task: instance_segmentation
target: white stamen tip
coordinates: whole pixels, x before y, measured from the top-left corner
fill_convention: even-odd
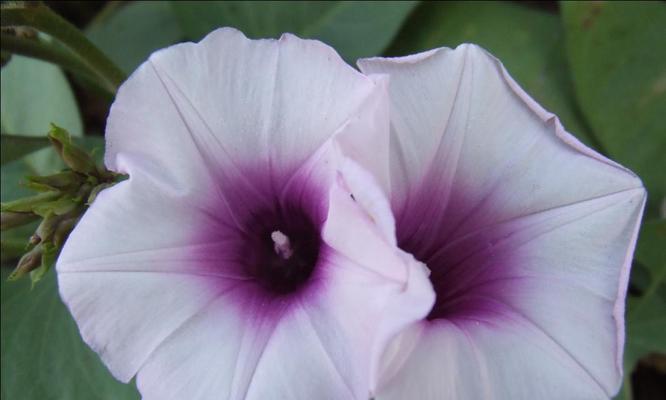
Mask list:
[[[271,234],[271,238],[274,243],[274,249],[277,254],[284,259],[289,259],[293,253],[293,252],[289,238],[283,233],[279,231],[273,231]]]
[[[430,277],[431,273],[431,271],[427,266],[425,263],[420,263],[425,272],[428,277]]]

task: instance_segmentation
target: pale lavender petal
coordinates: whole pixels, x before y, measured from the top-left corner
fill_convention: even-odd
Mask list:
[[[432,290],[420,265],[390,245],[392,216],[381,187],[364,168],[377,172],[388,165],[388,126],[385,81],[369,79],[345,64],[333,50],[323,44],[286,35],[279,40],[251,41],[235,30],[224,29],[213,32],[198,44],[182,44],[157,52],[122,85],[108,119],[106,166],[129,174],[129,179],[100,194],[72,234],[57,263],[60,290],[87,343],[98,353],[115,376],[126,382],[136,374],[139,389],[145,399],[266,398],[307,398],[340,395],[364,398],[368,395],[370,366],[379,357],[375,343],[386,342],[400,329],[426,315],[433,301]],[[388,250],[378,266],[365,254],[348,251],[359,243],[343,244],[337,238],[350,236],[362,224],[362,241],[373,244],[372,252]],[[384,204],[371,211],[387,228],[379,231],[358,204]],[[349,185],[370,188],[356,200],[352,199]],[[278,375],[275,359],[285,363]],[[370,139],[376,148],[366,148]]]
[[[407,362],[403,363],[401,370],[410,372],[398,374],[386,384],[385,389],[376,399],[399,400],[410,398],[447,400],[462,399],[484,399],[493,400],[516,399],[578,399],[583,400],[608,399],[608,395],[597,385],[589,380],[588,376],[568,354],[541,331],[518,318],[511,324],[479,324],[462,327],[452,321],[442,321],[436,326],[423,330],[416,339],[417,343]]]
[[[547,342],[532,362],[517,363],[511,371],[514,378],[488,379],[488,390],[499,398],[550,398],[555,393],[528,386],[525,392],[502,392],[511,382],[541,380],[545,385],[569,385],[570,398],[612,396],[620,388],[624,317],[622,316],[629,267],[646,193],[636,175],[584,146],[564,130],[557,119],[539,106],[521,90],[498,61],[476,46],[462,45],[457,50],[439,49],[413,56],[395,59],[362,59],[359,64],[364,72],[390,75],[392,140],[391,148],[391,203],[396,217],[397,244],[433,270],[430,278],[438,295],[423,330],[436,338],[439,325],[454,326],[464,334],[480,326],[488,328],[484,338],[491,347],[492,329],[498,329],[498,347],[492,354],[522,351],[518,346],[523,335],[505,336],[507,331],[516,333],[518,325],[527,327],[524,337]],[[414,338],[401,339],[389,346],[384,376],[378,379],[393,383],[378,398],[404,398],[406,392],[423,398],[437,398],[435,387],[450,398],[486,398],[473,383],[479,375],[457,381],[449,375],[435,380],[432,374],[454,374],[454,364],[441,360],[433,346]],[[446,332],[437,342],[446,349],[466,342]],[[459,350],[460,358],[469,358],[472,348]],[[429,387],[424,397],[417,391],[420,386]],[[433,369],[430,377],[421,372],[425,368]],[[464,370],[471,361],[458,361]],[[501,368],[500,358],[490,367]],[[477,345],[471,337],[468,347]],[[484,357],[484,349],[474,351]],[[570,370],[579,375],[573,379]]]
[[[58,260],[57,266],[60,294],[77,321],[83,338],[102,358],[116,378],[128,382],[149,355],[168,334],[215,297],[216,291],[205,283],[209,280],[229,282],[219,271],[198,271],[195,264],[206,256],[203,252],[210,245],[196,242],[192,237],[206,218],[192,205],[188,206],[186,199],[172,195],[155,181],[138,175],[101,193],[71,234]],[[194,249],[202,253],[194,255]]]

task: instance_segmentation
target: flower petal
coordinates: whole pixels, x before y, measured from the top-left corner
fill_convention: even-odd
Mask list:
[[[642,186],[640,180],[627,170],[586,148],[562,128],[556,117],[541,108],[522,91],[508,75],[500,63],[476,45],[462,45],[454,50],[444,48],[413,56],[393,59],[376,58],[358,61],[363,72],[390,75],[392,140],[391,157],[392,199],[396,213],[404,206],[410,193],[419,190],[425,178],[435,179],[441,183],[441,193],[429,196],[437,199],[439,209],[447,215],[438,215],[438,219],[446,219],[449,229],[460,229],[456,232],[462,234],[498,217],[477,211],[488,204],[502,204],[505,219],[623,190]],[[460,192],[450,193],[452,186],[463,186],[468,197],[463,199]]]
[[[595,383],[588,380],[584,371],[560,348],[543,333],[524,321],[516,320],[514,324],[498,326],[479,324],[463,328],[450,321],[439,321],[437,326],[424,330],[416,338],[415,348],[401,368],[410,372],[396,375],[375,398],[383,400],[397,400],[409,398],[448,400],[469,398],[494,400],[513,399],[608,399],[608,395]]]
[[[252,381],[259,361],[280,319],[278,316],[262,313],[260,301],[247,304],[257,312],[236,313],[232,306],[233,289],[229,289],[203,308],[169,336],[153,354],[138,373],[137,385],[144,399],[212,399],[216,398],[227,399],[246,398],[248,388]]]
[[[424,316],[430,308],[434,297],[425,273],[414,262],[410,263],[388,244],[342,187],[333,185],[324,238],[331,247],[323,264],[322,284],[316,292],[303,298],[297,306],[283,309],[281,315],[266,312],[265,305],[259,301],[250,305],[257,312],[236,313],[233,306],[234,288],[219,294],[165,339],[138,373],[138,385],[145,399],[204,399],[217,397],[254,399],[273,398],[346,398],[363,399],[367,397],[369,376],[372,364],[376,363],[385,344],[400,331]],[[387,253],[381,265],[372,262],[366,266],[359,258],[358,244],[337,240],[339,235],[350,237],[352,232],[366,251]],[[310,166],[315,176],[322,163]],[[328,164],[335,164],[335,158],[330,158]],[[349,223],[358,218],[360,223]]]
[[[295,169],[341,126],[346,122],[376,87],[373,82],[343,62],[333,49],[317,41],[303,40],[287,34],[279,40],[248,40],[237,30],[226,28],[214,31],[197,44],[191,43],[179,44],[153,54],[120,89],[108,119],[106,162],[110,169],[133,173],[119,157],[156,164],[175,187],[198,187],[197,183],[212,171],[229,173],[249,161],[283,175]]]
[[[462,45],[455,50],[441,49],[403,58],[362,60],[358,63],[364,72],[390,75],[392,139],[391,186],[399,243],[415,243],[431,264],[445,259],[446,269],[432,272],[438,298],[435,308],[439,319],[423,323],[423,335],[432,335],[432,342],[420,339],[421,331],[413,327],[391,345],[387,353],[378,398],[405,398],[418,394],[422,398],[439,398],[436,393],[448,393],[449,398],[562,398],[562,390],[542,390],[567,386],[568,398],[601,398],[613,395],[619,387],[622,371],[622,348],[624,341],[624,304],[629,268],[646,194],[636,175],[584,146],[563,129],[556,117],[544,110],[523,92],[496,59],[474,45]],[[450,362],[436,347],[457,356]],[[470,369],[470,357],[485,364]],[[479,380],[487,383],[486,391],[473,383]],[[497,343],[493,340],[492,331],[497,330]],[[428,387],[425,397],[418,388]],[[483,330],[482,340],[474,336]],[[526,383],[519,385],[506,384],[517,381]],[[461,369],[461,380],[454,377]]]
[[[414,334],[413,329],[393,344],[390,353],[395,360],[385,359],[382,388],[377,399],[407,398],[407,393],[418,394],[424,399],[441,397],[422,395],[419,388],[428,386],[431,393],[450,393],[450,398],[494,398],[479,391],[478,381],[483,378],[488,393],[506,393],[495,398],[562,398],[562,390],[541,393],[542,388],[565,386],[573,393],[566,398],[608,398],[618,391],[621,378],[624,320],[624,295],[627,283],[625,255],[632,252],[645,199],[643,191],[639,189],[525,217],[477,232],[487,241],[496,243],[493,247],[477,252],[462,265],[463,269],[473,267],[477,258],[501,265],[505,254],[510,253],[512,267],[478,279],[471,292],[488,312],[455,318],[437,319],[426,324]],[[516,363],[509,376],[492,375],[511,364],[511,355],[516,352],[533,353],[542,360],[523,364]],[[539,387],[533,388],[505,383],[510,381],[539,382]],[[479,376],[483,371],[478,364],[480,357],[495,380]],[[485,349],[480,349],[474,332],[484,332]],[[540,349],[532,350],[520,344],[526,337]],[[471,368],[469,381],[458,378],[458,372]],[[509,392],[512,387],[525,389],[529,395]],[[432,370],[440,379],[429,378],[424,370]],[[579,376],[574,379],[561,369],[575,371]],[[591,386],[595,395],[583,396]],[[498,359],[487,359],[487,354],[496,354]],[[493,329],[497,331],[497,342],[492,336]],[[564,378],[572,380],[566,383],[557,381]],[[464,240],[477,241],[470,236]]]
[[[426,315],[434,296],[420,264],[391,246],[392,218],[382,188],[364,168],[379,172],[388,165],[388,128],[385,80],[368,78],[343,63],[333,50],[323,44],[286,35],[279,40],[251,41],[235,30],[223,29],[212,33],[199,44],[181,44],[154,54],[121,88],[109,117],[106,162],[109,168],[129,173],[131,178],[100,194],[69,239],[57,263],[61,294],[77,321],[85,341],[100,354],[115,376],[127,382],[134,374],[144,399],[191,399],[267,397],[290,398],[330,396],[364,398],[368,395],[370,366],[377,361],[380,347],[404,327]],[[267,235],[253,236],[263,225],[266,210],[279,214],[277,220],[290,219],[296,210],[317,233],[323,224],[322,244],[316,241],[315,270],[296,276],[308,284],[300,292],[270,292],[253,262],[266,260],[246,251],[243,244],[264,246]],[[384,252],[379,266],[357,244],[337,239],[354,235],[374,251]],[[353,187],[366,187],[356,203],[339,183],[347,179]],[[369,214],[384,222],[380,231],[360,208],[358,204],[378,204]],[[289,380],[277,381],[276,364]],[[289,277],[291,265],[285,271],[280,277]]]
[[[336,139],[345,156],[373,176],[369,181],[376,182],[383,192],[381,197],[386,197],[390,191],[389,156],[389,140],[388,133],[390,129],[388,88],[388,76],[378,75],[370,76],[377,88],[361,107],[355,117],[350,119],[346,125],[336,134]],[[363,191],[362,187],[354,186],[352,192]],[[354,181],[350,181],[348,176],[348,184],[353,185]]]
[[[127,382],[131,379],[152,351],[175,329],[217,295],[204,281],[211,279],[226,279],[212,272],[196,271],[190,250],[203,244],[193,243],[189,237],[205,217],[194,208],[183,206],[183,199],[168,196],[163,187],[138,175],[100,193],[93,206],[87,211],[65,244],[57,263],[60,293],[78,324],[83,338],[102,358],[117,379]]]
[[[376,221],[389,219],[378,214],[391,212],[387,209],[375,208],[371,214],[348,196],[348,192],[340,186],[334,186],[331,192],[331,206],[323,237],[333,249],[338,261],[334,261],[336,280],[341,282],[333,292],[329,304],[346,317],[337,319],[343,323],[353,323],[357,331],[350,353],[370,364],[360,369],[369,373],[370,390],[374,391],[382,355],[388,343],[406,328],[427,315],[434,301],[434,293],[423,264],[396,248],[394,243],[386,240],[385,232]],[[377,199],[382,191],[376,186],[366,184],[366,192],[376,187],[377,193],[366,197]],[[362,174],[350,179],[359,184],[366,175]],[[346,170],[348,178],[351,171]]]
[[[310,299],[281,321],[262,356],[255,375],[255,384],[250,387],[247,399],[284,398],[364,399],[368,397],[368,383],[375,371],[377,362],[387,342],[403,329],[426,315],[434,299],[434,295],[423,269],[403,257],[383,240],[381,233],[374,230],[372,222],[362,215],[362,211],[341,187],[334,187],[324,240],[333,248],[326,261],[326,289],[315,299]],[[383,258],[365,265],[365,259],[359,259],[359,250],[362,246],[367,253],[381,254]],[[291,376],[299,376],[298,384],[294,384]],[[350,224],[354,219],[359,219],[358,223]]]

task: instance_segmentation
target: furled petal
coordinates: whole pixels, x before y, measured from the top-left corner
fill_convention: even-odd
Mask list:
[[[390,211],[379,208],[371,208],[372,214],[367,213],[367,208],[358,207],[349,198],[344,190],[334,186],[332,193],[332,204],[327,225],[324,232],[324,238],[336,252],[336,260],[332,263],[348,272],[340,274],[342,281],[332,293],[330,302],[339,312],[351,318],[347,323],[351,326],[361,327],[368,332],[375,330],[380,333],[370,336],[366,336],[364,341],[357,341],[349,354],[363,355],[359,358],[370,362],[361,372],[370,376],[370,393],[375,391],[376,376],[384,350],[390,341],[412,323],[426,316],[434,301],[434,293],[427,279],[427,271],[423,264],[396,248],[394,243],[388,241],[379,221],[390,219]],[[364,313],[358,306],[361,302],[369,307],[372,303],[385,314]],[[371,199],[377,199],[381,190],[377,185],[375,195],[368,195],[374,185],[366,184],[365,195]],[[364,172],[351,179],[361,184]],[[381,285],[385,279],[395,282],[393,286]],[[395,263],[403,264],[407,268],[395,268]],[[351,314],[349,310],[359,310]],[[347,176],[352,175],[347,169]]]
[[[428,312],[433,300],[432,289],[420,265],[396,249],[388,239],[393,219],[380,185],[365,168],[375,171],[388,166],[388,131],[386,79],[371,80],[349,67],[327,46],[287,35],[278,41],[250,41],[232,29],[214,31],[200,43],[178,45],[152,55],[121,88],[108,120],[106,164],[111,168],[128,173],[130,178],[101,193],[70,236],[57,263],[60,290],[84,337],[118,379],[129,381],[135,374],[143,399],[176,399],[342,398],[367,399],[370,365],[378,362],[384,342]],[[270,241],[283,224],[305,240],[293,246],[316,249],[314,270],[304,274],[279,260],[258,273],[267,243],[271,263],[278,257]],[[366,214],[358,204],[382,204]],[[348,187],[365,188],[354,201]],[[373,219],[384,221],[384,230],[376,229]],[[294,275],[299,280],[298,291],[290,286]],[[376,146],[367,149],[369,137]]]
[[[387,341],[407,326],[425,315],[431,307],[434,295],[425,274],[415,263],[410,264],[400,257],[395,257],[396,250],[384,241],[382,236],[373,231],[372,222],[357,222],[366,219],[350,198],[347,191],[336,185],[332,189],[331,208],[324,235],[332,250],[328,255],[326,289],[318,299],[307,302],[284,319],[273,335],[257,369],[256,381],[270,381],[268,385],[252,385],[248,394],[249,399],[275,398],[277,393],[286,393],[284,398],[367,399],[369,395],[368,381],[372,363],[376,363]],[[360,252],[378,255],[377,260],[367,260],[358,256]],[[409,269],[395,267],[403,262],[408,265]],[[288,377],[299,376],[295,383]],[[386,285],[386,279],[393,281],[393,285]],[[410,276],[398,276],[409,272]]]
[[[463,45],[454,50],[442,49],[396,59],[369,58],[358,63],[364,73],[389,74],[391,105],[391,202],[395,215],[398,244],[433,270],[431,278],[438,296],[435,306],[420,328],[414,327],[388,347],[377,398],[492,398],[503,399],[552,398],[605,398],[617,392],[621,379],[624,336],[624,302],[630,262],[646,194],[639,179],[629,171],[586,147],[564,130],[555,116],[544,110],[519,88],[497,60],[474,45]]]

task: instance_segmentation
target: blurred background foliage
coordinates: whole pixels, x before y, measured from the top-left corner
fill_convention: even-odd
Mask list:
[[[627,342],[625,352],[625,381],[618,398],[642,400],[666,398],[666,111],[666,3],[660,2],[486,2],[350,1],[302,2],[298,1],[190,2],[119,2],[71,1],[45,3],[75,25],[124,72],[129,75],[152,51],[184,40],[197,40],[218,26],[234,26],[253,38],[279,36],[283,31],[322,40],[336,48],[351,65],[359,57],[381,54],[399,56],[441,46],[453,47],[464,42],[478,43],[500,58],[514,78],[542,105],[559,116],[565,127],[583,142],[638,173],[649,190],[648,203],[633,266],[627,309]],[[139,399],[134,386],[117,383],[82,341],[74,323],[58,296],[53,273],[31,290],[28,280],[11,283],[5,281],[34,226],[2,233],[2,399]],[[24,175],[53,172],[63,167],[44,139],[51,121],[69,130],[84,146],[102,156],[104,123],[114,93],[64,63],[65,71],[56,65],[15,54],[3,35],[1,81],[2,179],[2,202],[28,194],[20,182]],[[57,45],[57,40],[40,32],[39,39]]]

